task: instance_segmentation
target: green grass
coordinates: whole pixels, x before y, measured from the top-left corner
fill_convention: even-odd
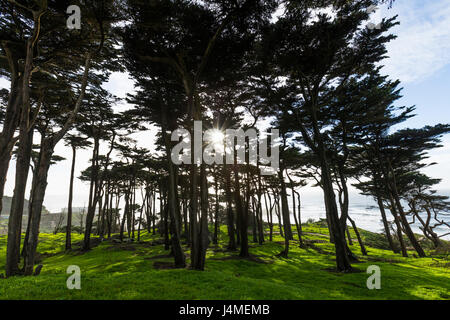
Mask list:
[[[368,246],[368,257],[361,256],[356,240],[352,248],[361,261],[352,265],[359,272],[343,274],[330,271],[334,266],[334,246],[326,242],[315,242],[314,248],[300,249],[297,241],[291,241],[289,259],[276,257],[283,247],[283,238],[276,234],[272,243],[267,241],[261,246],[251,243],[250,253],[259,261],[228,258],[236,254],[222,250],[226,242],[226,233],[223,227],[218,247],[211,245],[207,253],[206,269],[202,272],[185,269],[156,269],[154,263],[173,263],[173,258],[163,256],[168,254],[162,245],[150,246],[150,242],[158,238],[144,232],[143,243],[117,244],[106,241],[84,254],[76,250],[64,254],[64,234],[41,234],[38,250],[42,257],[43,268],[40,275],[28,277],[19,276],[0,280],[0,299],[7,299],[450,299],[450,264],[448,254],[435,255],[424,258],[404,258],[389,251]],[[368,275],[365,271],[369,265],[378,265],[381,269],[381,290],[370,290],[365,286]],[[71,265],[78,265],[81,269],[81,290],[70,290],[66,288],[67,268]],[[327,240],[327,229],[317,223],[304,225],[305,239],[310,240]],[[6,251],[6,236],[0,236],[0,269],[4,270]],[[361,229],[363,236],[369,245],[375,237],[379,243],[380,236]],[[73,242],[80,241],[83,237],[74,233]]]

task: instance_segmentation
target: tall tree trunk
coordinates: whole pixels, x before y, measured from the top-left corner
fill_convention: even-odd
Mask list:
[[[401,204],[399,195],[397,189],[395,173],[389,160],[389,171],[391,172],[392,178],[390,185],[390,189],[392,196],[394,200],[394,204],[397,207],[401,222],[402,222],[404,230],[410,241],[413,246],[420,257],[425,257],[426,255],[423,249],[417,240],[412,230],[408,221],[407,220],[406,215]]]
[[[380,196],[377,195],[376,199],[378,204],[379,208],[382,218],[382,220],[385,232],[389,245],[391,249],[394,253],[399,253],[399,250],[395,247],[388,223],[385,210],[383,203],[383,201]]]
[[[190,241],[191,253],[191,269],[197,269],[197,262],[200,254],[198,250],[199,246],[199,241],[198,220],[197,216],[198,210],[198,173],[197,164],[193,163],[190,168],[191,170],[190,174],[191,182],[189,216]],[[193,147],[193,140],[192,145]],[[194,148],[191,149],[194,150]]]
[[[145,212],[146,218],[146,228],[148,233],[150,234],[151,233],[151,229],[152,211],[152,207],[153,197],[152,192],[147,185],[145,191],[146,192],[146,196],[148,200],[146,204],[146,208]]]
[[[301,198],[300,193],[297,193],[298,199],[298,219],[300,234],[302,234],[302,226],[301,209]]]
[[[140,210],[138,225],[138,235],[137,239],[138,243],[140,241],[141,229],[141,222],[143,218],[144,210],[146,206],[146,202],[147,196],[142,194],[142,188],[141,190],[142,197],[143,201]]]
[[[353,243],[349,230],[348,226],[346,226],[346,231],[348,242],[348,243],[351,247],[353,244]]]
[[[291,227],[290,216],[287,197],[286,185],[285,183],[283,174],[284,168],[280,168],[279,173],[278,171],[278,176],[280,184],[281,207],[281,213],[283,220],[284,229],[285,233],[285,237],[289,240],[293,240],[292,228]]]
[[[30,84],[32,73],[34,54],[34,46],[38,39],[40,27],[40,23],[39,19],[42,12],[33,11],[34,27],[32,36],[27,39],[26,46],[25,59],[23,73],[20,84],[21,88],[20,93],[20,98],[17,102],[22,102],[18,111],[20,114],[20,126],[18,156],[17,162],[15,187],[11,212],[8,224],[7,256],[6,267],[6,276],[14,275],[18,273],[18,264],[20,257],[20,251],[21,231],[23,212],[23,206],[25,195],[25,190],[27,181],[32,148],[33,130],[32,125],[30,126],[31,105],[30,100]],[[9,147],[13,147],[12,141],[3,141],[5,149],[1,150],[3,159],[1,164],[3,165],[2,171],[7,172],[6,161],[10,154]],[[4,129],[15,129],[14,123],[7,123],[12,119],[5,118]],[[3,196],[6,175],[2,184],[1,196]],[[10,52],[6,46],[6,55],[10,58]],[[12,64],[10,61],[10,67],[15,66],[16,61]],[[9,132],[8,133],[13,135],[15,131]],[[15,69],[14,73],[19,72]]]
[[[76,148],[73,144],[72,146],[72,150],[73,156],[72,155],[71,173],[69,185],[69,195],[68,204],[67,215],[66,236],[65,250],[70,250],[71,248],[71,239],[72,217],[72,210],[73,192],[74,174],[75,170],[76,156]]]
[[[356,224],[353,219],[350,218],[350,216],[347,216],[348,219],[351,223],[357,237],[360,248],[363,255],[367,256],[367,251],[361,237],[356,225]]]
[[[101,216],[99,230],[99,236],[101,240],[102,242],[103,240],[105,235],[106,227],[108,216],[109,205],[110,201],[109,198],[112,197],[109,190],[110,186],[109,185],[109,181],[108,181],[105,187],[104,191],[104,195],[103,208],[100,204],[99,206],[99,210],[101,207]]]
[[[325,206],[329,216],[331,230],[333,234],[336,253],[336,260],[337,270],[341,272],[348,272],[352,270],[348,255],[347,246],[345,239],[345,234],[343,233],[343,229],[340,222],[337,208],[335,195],[332,182],[331,173],[325,154],[325,149],[320,149],[319,156],[321,164],[321,175],[324,194]]]
[[[30,190],[29,198],[30,200],[28,204],[28,219],[26,231],[23,243],[26,244],[28,240],[30,231],[31,223],[31,215],[30,213],[32,212],[31,207],[31,200],[33,197],[33,193],[36,180],[37,173],[36,170],[33,170],[32,182]],[[23,257],[25,257],[26,253],[26,245],[23,245],[21,255]]]
[[[292,188],[292,198],[293,212],[294,220],[295,222],[298,235],[299,242],[299,246],[302,247],[304,246],[303,240],[302,238],[301,221],[297,218],[296,209],[295,195],[296,195],[293,185]],[[299,215],[300,217],[300,213],[299,211]],[[300,211],[300,208],[299,209]]]
[[[402,229],[394,202],[394,201],[391,195],[390,196],[390,209],[392,216],[393,214],[395,225],[396,223],[397,231],[397,235],[400,245],[401,252],[403,257],[408,257],[408,256],[402,233]]]
[[[183,214],[184,228],[184,232],[186,239],[186,243],[189,247],[190,239],[189,225],[188,216],[188,200],[186,199],[184,200],[183,201]]]
[[[169,250],[170,248],[169,226],[169,220],[168,222],[169,216],[169,210],[168,203],[167,203],[169,199],[165,198],[167,193],[165,189],[163,192],[163,199],[164,199],[162,203],[163,204],[162,209],[162,217],[161,221],[163,224],[163,230],[164,240],[165,250]]]
[[[131,225],[131,239],[135,240],[135,218],[136,200],[136,181],[134,178],[133,187],[132,200],[131,215],[130,219]]]
[[[16,75],[12,74],[11,79],[11,87],[6,111],[3,123],[3,128],[0,137],[0,215],[3,208],[3,201],[4,189],[6,182],[9,165],[11,159],[12,151],[17,140],[18,139],[14,139],[14,134],[19,123],[20,119],[21,95],[22,97],[20,86],[21,81]],[[12,61],[13,64],[12,68],[17,69],[17,62]]]
[[[257,224],[258,224],[257,218],[256,214],[257,215],[256,209],[255,202],[253,197],[252,197],[248,199],[251,203],[251,207],[252,225],[252,230],[253,242],[256,243],[258,242],[258,236],[257,232],[258,228]],[[247,207],[250,209],[250,202]]]
[[[259,162],[257,167],[258,173],[258,185],[256,189],[257,197],[257,206],[258,226],[258,236],[259,244],[262,245],[265,240],[264,237],[264,225],[262,209],[262,188],[261,173],[259,167]]]
[[[20,250],[22,229],[22,221],[25,197],[25,193],[30,165],[33,137],[33,129],[28,131],[28,121],[25,121],[25,125],[21,127],[20,139],[17,158],[16,167],[15,187],[11,207],[8,225],[7,252],[6,261],[6,277],[17,275],[19,271]]]
[[[276,203],[275,212],[277,217],[280,234],[280,236],[284,238],[285,237],[284,235],[282,223],[281,214],[279,195],[276,195],[275,202]]]
[[[227,206],[226,212],[227,214],[227,223],[228,235],[229,239],[227,248],[233,251],[237,249],[235,236],[234,217],[232,205],[231,179],[230,175],[229,166],[226,164],[223,165],[223,170],[225,178],[225,194]]]
[[[237,162],[236,155],[235,151],[234,168],[234,191],[235,205],[237,216],[238,221],[239,219],[239,231],[240,247],[240,251],[239,255],[242,257],[249,257],[248,238],[248,233],[247,229],[248,223],[248,216],[246,216],[243,207],[242,200],[240,192],[238,167]]]
[[[219,222],[219,202],[218,189],[217,172],[214,180],[215,200],[215,209],[214,222],[214,226],[213,243],[217,245],[218,243]]]
[[[119,232],[120,236],[119,236],[121,241],[123,241],[123,236],[125,227],[125,223],[128,213],[130,205],[129,203],[130,199],[130,194],[129,189],[125,191],[125,203],[124,212],[122,218],[122,220],[120,224],[120,228]]]
[[[410,226],[409,222],[408,222],[404,211],[397,194],[394,194],[394,200],[396,205],[398,209],[399,216],[406,234],[411,243],[416,251],[418,253],[419,257],[425,257],[426,255],[423,249],[420,244],[417,240]]]
[[[265,205],[266,209],[266,214],[269,227],[269,241],[272,242],[273,240],[273,211],[274,205],[272,205],[272,201],[268,189],[264,194]],[[268,206],[267,199],[268,196],[269,200],[269,204]],[[266,198],[266,192],[268,194]]]
[[[156,190],[154,190],[153,193],[153,203],[152,220],[152,234],[155,235],[156,233]]]
[[[181,226],[180,215],[179,210],[177,194],[177,172],[171,160],[171,151],[169,139],[166,133],[166,128],[163,124],[163,133],[165,142],[166,150],[166,154],[168,162],[169,172],[168,210],[170,215],[171,223],[173,225],[171,237],[172,243],[172,249],[174,256],[175,262],[175,266],[183,268],[186,266],[185,256],[181,244],[180,234]],[[166,114],[164,109],[163,112],[163,122],[166,123]]]
[[[46,139],[42,142],[38,165],[35,169],[36,171],[36,181],[34,186],[33,197],[30,204],[31,212],[29,213],[31,217],[29,237],[26,246],[26,252],[24,262],[24,275],[31,275],[33,272],[35,257],[38,241],[40,220],[47,183],[48,172],[49,170],[54,149],[53,139]]]
[[[199,237],[198,259],[195,269],[200,270],[204,270],[206,255],[207,248],[209,244],[208,216],[208,189],[206,171],[205,164],[202,163],[200,166],[201,174],[200,172],[201,190],[201,209]]]
[[[103,206],[104,200],[103,202],[103,198],[102,194],[99,198],[98,203],[98,207],[97,224],[96,233],[94,234],[98,235],[101,240],[102,240],[102,229],[103,211]]]
[[[34,23],[32,35],[28,39],[26,43],[24,66],[22,72],[19,67],[19,60],[23,60],[22,57],[15,56],[9,45],[8,41],[3,42],[2,45],[10,71],[10,91],[6,110],[3,121],[3,126],[0,138],[0,214],[3,208],[3,203],[4,189],[13,148],[18,139],[13,137],[19,124],[23,125],[28,124],[30,111],[31,107],[30,102],[30,89],[29,85],[32,73],[34,54],[34,48],[39,41],[40,27],[40,17],[46,9],[41,8],[39,11],[33,11],[33,17]]]
[[[345,248],[350,261],[358,261],[357,256],[353,254],[350,248],[345,240],[345,234],[347,227],[347,223],[349,207],[349,194],[347,184],[347,180],[344,174],[344,168],[341,162],[338,166],[338,173],[339,177],[338,184],[340,188],[339,198],[339,202],[341,210],[341,216],[339,220],[341,228],[341,233],[344,238]]]
[[[283,176],[283,170],[281,167],[278,173],[278,177],[281,185],[280,192],[281,190],[281,211],[283,219],[284,235],[284,239],[285,245],[284,250],[279,254],[284,257],[288,257],[289,249],[289,240],[293,239],[292,234],[289,216],[289,211],[287,197],[286,188]]]
[[[175,266],[183,268],[186,266],[185,257],[183,250],[181,246],[179,213],[177,213],[177,209],[179,208],[176,204],[176,198],[175,194],[177,189],[176,187],[173,164],[169,162],[169,192],[168,196],[169,206],[169,211],[172,224],[173,224],[173,228],[171,236],[172,244],[172,248],[174,255],[175,262]],[[168,153],[169,158],[171,153]]]
[[[90,241],[93,223],[95,215],[95,209],[97,204],[98,198],[98,190],[97,192],[98,184],[98,166],[99,144],[99,138],[95,136],[94,141],[94,146],[92,155],[91,166],[92,171],[90,185],[89,202],[87,215],[86,220],[84,238],[82,250],[90,250]]]

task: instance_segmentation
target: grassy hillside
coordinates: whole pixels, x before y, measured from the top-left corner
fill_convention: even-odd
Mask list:
[[[45,233],[53,233],[56,227],[60,228],[65,228],[67,219],[67,214],[63,213],[51,213],[47,212],[44,207],[44,210],[41,216],[40,227],[40,232]],[[81,228],[81,225],[84,225],[85,221],[86,214],[84,213],[74,212],[72,218],[72,225],[74,228]],[[7,234],[9,216],[0,216],[0,234]],[[27,227],[28,215],[23,214],[22,223],[22,231],[25,232]],[[97,214],[94,219],[96,222]],[[83,222],[81,223],[82,218]]]
[[[30,277],[16,277],[0,280],[0,299],[7,299],[450,299],[450,260],[448,252],[434,253],[428,250],[429,257],[418,259],[410,252],[410,258],[404,258],[389,251],[375,248],[382,246],[381,236],[362,230],[368,249],[369,257],[362,257],[356,242],[351,249],[359,256],[360,262],[353,264],[356,272],[342,275],[333,271],[334,266],[333,245],[328,243],[327,229],[316,223],[303,226],[308,245],[308,249],[299,249],[297,241],[292,241],[289,259],[276,257],[283,247],[283,239],[277,235],[272,243],[266,242],[261,246],[251,243],[251,259],[238,259],[237,254],[224,250],[226,239],[225,229],[221,229],[221,240],[218,246],[211,245],[208,252],[205,272],[172,268],[172,260],[157,237],[144,233],[142,243],[117,243],[106,240],[85,254],[77,250],[64,254],[64,234],[42,234],[38,249],[43,267],[41,275]],[[67,275],[66,270],[69,265],[78,265],[81,269],[81,290],[68,290],[66,286]],[[378,265],[381,269],[381,290],[369,290],[366,286],[368,275],[366,271],[369,265]],[[6,247],[6,236],[0,236],[0,268],[4,270]],[[81,241],[81,235],[74,234],[74,242]]]
[[[12,197],[4,196],[3,195],[2,202],[2,207],[3,207],[1,211],[0,216],[9,216],[10,210],[11,209]],[[28,215],[28,211],[29,201],[25,199],[24,206],[24,211],[23,209],[24,215]],[[48,214],[49,212],[45,207],[44,205],[43,207],[42,214]]]
[[[10,212],[11,208],[12,198],[7,196],[3,196],[2,204],[3,208],[0,214],[0,235],[7,234],[8,222]],[[43,205],[42,213],[42,217],[40,227],[41,232],[50,232],[54,229],[49,222],[52,220],[56,220],[56,216],[51,214]],[[28,218],[28,213],[29,201],[25,199],[23,212],[24,212],[22,221],[26,222]],[[25,231],[26,227],[26,223],[22,223],[22,230]]]

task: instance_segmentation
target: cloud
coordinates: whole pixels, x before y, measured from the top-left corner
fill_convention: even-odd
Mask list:
[[[448,65],[450,61],[450,1],[446,0],[424,2],[416,0],[401,0],[396,1],[392,9],[382,8],[382,15],[385,17],[391,17],[398,14],[398,18],[401,24],[392,29],[394,34],[399,37],[387,45],[389,58],[384,61],[385,65],[384,71],[394,79],[399,79],[405,83],[419,82],[431,76]]]
[[[117,72],[113,72],[110,76],[108,81],[102,86],[113,94],[120,98],[125,98],[128,93],[134,93],[134,82],[130,77],[128,73]]]
[[[0,89],[5,88],[9,90],[10,88],[10,82],[4,78],[0,78]]]

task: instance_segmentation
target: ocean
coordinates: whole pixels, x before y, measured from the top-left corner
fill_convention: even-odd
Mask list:
[[[358,228],[366,229],[366,230],[379,233],[384,232],[384,228],[380,212],[377,203],[371,197],[367,197],[356,193],[351,193],[350,198],[349,215],[355,222]],[[312,219],[316,221],[321,218],[325,218],[325,207],[323,197],[320,193],[312,193],[310,194],[302,195],[301,216],[302,222],[306,222],[308,219]],[[434,229],[438,235],[444,234],[450,232],[450,228],[444,225]],[[419,229],[420,223],[416,218],[416,223],[410,225],[415,233],[422,234],[422,231]],[[437,217],[450,224],[450,214],[446,216],[440,215]],[[392,221],[392,216],[388,209],[386,210],[387,220]],[[292,200],[290,196],[288,200],[291,211],[292,209]],[[450,240],[450,234],[441,239]],[[412,217],[407,219],[412,222]],[[276,215],[274,215],[274,221],[276,221]],[[290,221],[294,221],[292,216]],[[424,215],[420,216],[426,219]],[[443,193],[445,195],[449,194]]]

